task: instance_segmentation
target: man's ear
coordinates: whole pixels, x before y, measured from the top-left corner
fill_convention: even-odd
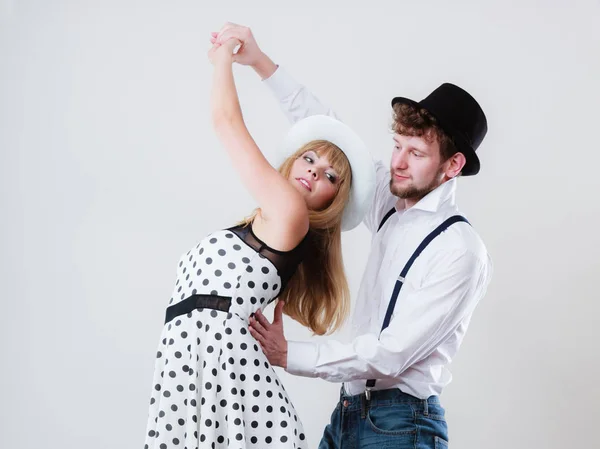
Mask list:
[[[445,162],[446,168],[444,171],[447,178],[450,179],[457,177],[460,174],[466,163],[466,159],[463,153],[457,152],[452,156]]]

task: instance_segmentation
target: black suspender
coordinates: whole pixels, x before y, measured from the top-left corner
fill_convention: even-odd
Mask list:
[[[394,214],[396,210],[395,207],[392,207],[392,209],[386,213],[386,214],[383,218],[378,227],[377,232],[382,228],[385,223],[390,217],[390,216]]]
[[[423,240],[404,267],[396,281],[394,288],[386,313],[381,331],[382,333],[389,325],[394,308],[399,294],[409,270],[415,261],[422,252],[429,244],[435,238],[446,230],[451,225],[458,222],[465,222],[470,225],[467,219],[459,215],[455,215],[446,220],[433,231]],[[370,391],[375,385],[376,379],[369,379],[366,384],[366,390],[365,394],[367,401],[370,400]],[[386,214],[379,227],[378,231],[394,212],[394,208]]]

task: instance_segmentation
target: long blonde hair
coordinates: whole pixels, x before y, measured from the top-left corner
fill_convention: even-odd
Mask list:
[[[328,334],[338,329],[348,316],[350,305],[349,289],[343,266],[341,243],[341,222],[344,209],[349,197],[351,182],[351,167],[344,153],[334,144],[325,140],[315,140],[306,144],[285,160],[278,170],[282,176],[288,179],[295,160],[308,151],[314,151],[321,157],[326,157],[339,176],[338,190],[332,202],[323,210],[309,210],[310,228],[305,250],[305,256],[279,298],[285,302],[284,313],[311,329],[317,335]],[[259,210],[255,210],[253,214],[240,223],[250,226]]]

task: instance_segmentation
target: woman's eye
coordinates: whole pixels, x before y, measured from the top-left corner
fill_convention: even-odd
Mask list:
[[[331,183],[335,183],[336,179],[337,178],[333,175],[328,173],[326,175],[328,179],[329,179]]]
[[[313,162],[312,158],[308,157],[310,156],[305,156],[304,158],[307,162],[311,163]]]

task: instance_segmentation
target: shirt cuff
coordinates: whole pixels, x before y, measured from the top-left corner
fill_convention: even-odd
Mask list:
[[[287,358],[287,366],[286,371],[294,375],[306,377],[317,377],[315,370],[318,352],[316,343],[304,342],[288,341]]]
[[[302,88],[302,85],[295,80],[282,68],[278,66],[274,73],[270,77],[263,80],[263,82],[271,89],[278,99],[284,99]]]

